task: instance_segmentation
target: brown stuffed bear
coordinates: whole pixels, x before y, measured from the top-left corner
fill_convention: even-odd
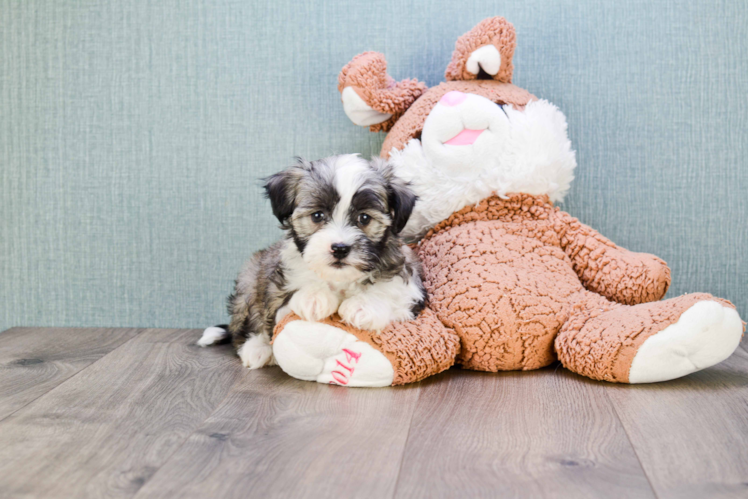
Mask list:
[[[415,381],[448,368],[454,360],[465,368],[486,371],[537,369],[558,360],[569,370],[602,381],[637,383],[671,380],[723,361],[736,349],[745,328],[732,304],[707,294],[692,294],[661,301],[670,283],[670,269],[656,256],[625,250],[552,205],[567,193],[577,163],[566,133],[566,119],[556,107],[511,84],[515,34],[512,24],[499,17],[485,20],[459,39],[445,76],[448,81],[430,89],[413,79],[397,83],[387,75],[383,56],[369,51],[356,57],[340,72],[339,85],[345,112],[354,123],[389,132],[380,153],[394,164],[398,175],[410,181],[419,199],[404,233],[417,241],[431,304],[414,322],[392,324],[380,333],[353,329],[336,318],[313,324],[290,315],[275,328],[274,355],[281,368],[296,378],[353,386],[381,386]]]

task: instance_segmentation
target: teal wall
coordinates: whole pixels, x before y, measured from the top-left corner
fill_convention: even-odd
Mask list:
[[[702,290],[731,299],[748,318],[748,104],[748,4],[740,1],[545,1],[333,2],[206,0],[59,1],[0,0],[0,329],[16,325],[47,325],[199,327],[225,320],[224,299],[244,258],[280,236],[257,179],[285,166],[294,154],[314,158],[341,152],[378,153],[383,137],[352,125],[342,111],[336,87],[337,72],[352,56],[364,50],[384,51],[394,78],[417,77],[431,85],[440,82],[457,38],[486,16],[505,15],[518,31],[515,83],[559,105],[567,116],[580,167],[564,208],[625,247],[660,254],[674,270],[670,296]]]

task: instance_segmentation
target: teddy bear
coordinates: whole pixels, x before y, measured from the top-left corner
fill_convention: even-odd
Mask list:
[[[702,292],[663,300],[670,283],[670,270],[664,261],[653,255],[625,250],[553,204],[562,201],[573,179],[576,159],[567,136],[566,118],[557,107],[512,84],[515,29],[504,17],[485,19],[458,40],[443,83],[430,88],[412,78],[397,83],[387,74],[384,56],[371,51],[358,55],[340,71],[338,85],[345,113],[356,124],[387,133],[380,155],[392,162],[398,175],[407,180],[419,198],[403,234],[412,240],[424,267],[428,306],[413,322],[393,323],[380,332],[358,331],[335,316],[315,324],[290,315],[276,325],[273,343],[274,358],[286,373],[300,379],[349,386],[387,386],[414,382],[458,364],[465,369],[485,371],[534,370],[559,361],[566,369],[591,379],[622,383],[650,383],[678,378],[723,361],[737,348],[745,327],[732,303]]]

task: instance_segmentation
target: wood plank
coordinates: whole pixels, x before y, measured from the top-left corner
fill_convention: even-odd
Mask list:
[[[661,497],[748,497],[748,353],[742,346],[731,358],[719,365],[674,381],[650,385],[613,387],[608,393],[657,495]]]
[[[395,497],[652,497],[653,493],[621,425],[603,392],[605,384],[578,377],[563,369],[545,369],[531,372],[511,372],[495,374],[464,371],[454,371],[424,381],[405,452]]]
[[[44,394],[130,339],[143,330],[133,329],[87,328],[13,328],[0,333],[0,420]]]
[[[252,497],[392,497],[411,418],[419,391],[418,385],[396,388],[352,389],[293,380],[275,367],[250,372],[234,388],[224,403],[138,493],[138,497]]]
[[[4,496],[65,497],[131,497],[220,403],[244,370],[228,346],[210,349],[199,348],[194,343],[201,333],[196,330],[146,330],[35,401],[0,422],[0,490]]]

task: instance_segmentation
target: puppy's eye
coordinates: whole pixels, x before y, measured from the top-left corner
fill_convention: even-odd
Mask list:
[[[314,223],[318,223],[322,222],[325,218],[325,216],[324,212],[320,211],[316,212],[311,215],[312,220]]]
[[[368,225],[371,220],[371,216],[367,214],[363,213],[358,216],[358,222],[363,226],[364,226]]]

